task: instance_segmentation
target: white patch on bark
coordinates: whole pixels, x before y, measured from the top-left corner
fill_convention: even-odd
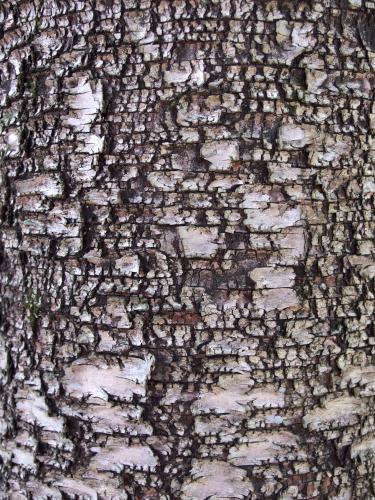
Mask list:
[[[363,439],[354,442],[351,447],[350,452],[351,458],[356,458],[358,457],[364,460],[375,456],[375,437],[370,436]]]
[[[214,386],[211,392],[202,392],[199,396],[198,400],[193,403],[192,408],[193,414],[203,414],[213,412],[219,414],[223,414],[235,412],[245,413],[251,408],[275,408],[284,406],[284,394],[269,387],[265,387],[253,389],[254,383],[249,374],[236,374],[230,375],[220,376],[218,384]]]
[[[229,141],[214,141],[203,144],[200,151],[202,157],[206,160],[210,162],[210,170],[215,170],[222,171],[229,170],[233,161],[239,160],[239,150],[238,143]]]
[[[4,141],[7,147],[9,156],[12,157],[17,156],[20,151],[20,132],[13,129],[14,130],[10,130],[5,134]]]
[[[63,424],[63,419],[60,417],[53,417],[48,414],[49,410],[44,398],[44,397],[32,391],[28,392],[24,391],[19,395],[21,396],[16,405],[16,411],[22,420],[28,423],[37,425],[43,429],[55,432],[62,432]]]
[[[61,29],[60,33],[52,29],[37,33],[33,38],[33,44],[38,50],[40,57],[45,60],[51,57],[55,57],[64,45],[64,40],[63,29]]]
[[[138,255],[127,255],[115,260],[115,268],[122,274],[128,276],[135,275],[139,275],[140,265],[140,261]]]
[[[211,341],[210,341],[202,348],[204,353],[208,356],[214,356],[219,354],[248,356],[249,355],[255,355],[258,346],[257,342],[245,335],[235,330],[233,331],[215,332]]]
[[[76,152],[79,153],[86,153],[92,155],[98,154],[98,153],[102,152],[104,144],[104,138],[94,134],[88,134],[88,135],[84,137],[84,145],[80,146],[79,144],[77,148],[76,147]]]
[[[262,190],[257,189],[250,192],[245,192],[244,194],[242,203],[240,203],[240,207],[248,209],[249,208],[254,208],[258,209],[261,204],[260,202],[265,202],[263,203],[271,202],[272,198],[269,192],[263,188]]]
[[[124,17],[124,19],[126,26],[126,34],[132,42],[141,42],[146,43],[146,37],[148,32],[150,28],[150,10],[143,10],[135,9],[137,10],[128,11]]]
[[[14,447],[12,451],[12,462],[19,465],[23,468],[35,473],[37,469],[35,462],[34,455],[31,451],[18,447]]]
[[[68,126],[72,126],[76,132],[89,132],[92,123],[102,108],[103,100],[103,92],[101,82],[97,82],[93,87],[93,83],[89,81],[87,77],[80,77],[75,87],[65,90],[69,93],[68,102],[68,106],[70,110],[69,115],[65,116],[63,120],[63,123]]]
[[[310,70],[306,70],[306,77],[307,89],[308,91],[313,93],[320,94],[322,91],[321,87],[328,77],[327,73],[321,70],[309,69]]]
[[[40,500],[61,500],[62,496],[58,489],[40,483],[36,481],[32,480],[27,482],[26,485],[27,491],[31,493],[33,498]]]
[[[369,279],[373,279],[375,276],[375,263],[373,258],[365,256],[352,255],[344,258],[345,264],[358,269],[358,273],[363,277]]]
[[[191,66],[189,61],[184,61],[181,63],[176,65],[169,70],[164,71],[164,78],[167,83],[173,84],[178,83],[182,83],[188,80],[191,74]]]
[[[212,191],[224,192],[227,190],[231,189],[236,186],[243,185],[244,181],[235,177],[230,177],[224,174],[219,174],[215,175],[215,180],[210,183],[207,188],[209,192]]]
[[[280,47],[279,58],[280,62],[284,62],[287,64],[291,64],[294,59],[305,51],[306,49],[314,47],[317,41],[313,35],[314,33],[314,25],[310,23],[293,22],[285,20],[278,20],[276,23],[276,41]]]
[[[219,245],[216,243],[218,236],[218,229],[216,228],[188,226],[178,226],[178,234],[181,241],[185,257],[197,257],[206,258],[215,255]]]
[[[15,184],[18,195],[40,195],[48,197],[57,197],[63,195],[63,185],[61,179],[55,176],[51,175],[38,175],[29,179],[16,181]]]
[[[95,490],[94,490],[83,482],[79,480],[75,479],[68,478],[64,478],[55,482],[54,485],[55,486],[65,493],[74,497],[77,496],[89,500],[97,500],[97,494]]]
[[[325,402],[322,408],[319,407],[313,410],[304,416],[302,420],[303,426],[312,430],[323,430],[332,427],[340,427],[356,423],[358,416],[365,414],[365,404],[359,399],[347,396],[344,396]]]
[[[211,461],[207,460],[194,460],[189,477],[183,483],[180,494],[182,500],[204,500],[209,498],[213,500],[225,499],[229,498],[236,499],[250,498],[249,496],[253,489],[252,484],[246,476],[246,472],[244,470],[234,467],[227,463],[222,461],[216,460]]]
[[[138,445],[127,446],[123,439],[112,438],[108,442],[104,448],[91,448],[91,451],[96,453],[95,457],[91,460],[91,465],[99,470],[116,472],[119,473],[126,467],[128,467],[140,470],[154,470],[158,464],[158,460],[148,446]]]
[[[342,489],[341,487],[338,493],[338,494],[332,497],[332,500],[353,500],[353,496],[352,491],[351,489],[347,487],[343,487]]]
[[[81,359],[73,363],[70,367],[66,369],[63,383],[67,395],[73,398],[80,399],[84,397],[88,397],[90,402],[108,401],[108,395],[117,397],[122,401],[131,401],[134,395],[144,396],[146,392],[146,384],[151,372],[154,359],[151,354],[144,358],[129,357],[123,362],[124,366],[117,364],[110,365],[105,361],[97,358],[87,359]]]
[[[88,191],[84,194],[83,199],[87,204],[94,205],[99,205],[106,206],[110,204],[115,205],[119,204],[120,198],[120,189],[116,188],[106,190],[102,188],[103,189],[92,189]]]
[[[200,86],[204,84],[206,78],[204,70],[204,62],[199,60],[194,62],[188,61],[182,61],[181,63],[173,65],[169,70],[164,71],[164,79],[166,83],[173,84],[179,84],[184,83],[188,81],[195,86]]]
[[[360,388],[360,396],[371,396],[375,394],[375,366],[369,365],[371,366],[357,367],[349,367],[343,371],[342,378],[340,384],[340,388],[359,386]]]
[[[293,341],[300,345],[307,345],[311,343],[314,339],[314,335],[312,332],[313,321],[309,320],[297,320],[293,322],[293,321],[288,322],[286,329],[287,334],[293,339]]]
[[[277,251],[270,256],[269,264],[280,265],[293,265],[297,263],[299,259],[305,254],[305,249],[306,245],[305,240],[305,235],[303,227],[293,227],[273,236],[273,240]]]
[[[298,149],[302,148],[307,145],[313,143],[317,136],[317,130],[315,126],[307,125],[284,124],[280,127],[279,132],[278,138],[280,146],[285,149]]]
[[[80,232],[80,220],[81,216],[79,204],[73,204],[69,205],[65,203],[63,207],[61,204],[56,204],[55,207],[40,219],[32,218],[22,221],[22,229],[25,234],[35,233],[38,234],[44,234],[62,236],[77,237]]]
[[[172,192],[176,190],[176,185],[183,179],[184,175],[181,171],[174,171],[172,172],[151,172],[147,177],[149,183],[154,187],[163,191]]]
[[[125,306],[125,302],[123,298],[114,296],[112,297],[108,297],[106,306],[100,319],[101,323],[112,327],[129,329],[132,325],[129,319]]]
[[[295,281],[295,274],[292,268],[284,268],[263,267],[261,268],[256,268],[249,273],[249,277],[256,283],[256,288],[289,288],[293,286]]]
[[[4,106],[7,98],[11,98],[17,95],[18,79],[21,73],[22,64],[22,60],[19,53],[15,52],[10,55],[7,51],[3,51],[3,54],[0,54],[0,60],[1,62],[5,56],[8,59],[5,65],[1,67],[2,73],[2,78],[9,81],[9,88],[0,90],[1,101],[1,105]]]
[[[121,433],[125,433],[129,435],[152,435],[152,426],[142,421],[141,417],[143,409],[140,406],[136,407],[128,405],[124,408],[107,403],[108,404],[92,404],[81,407],[70,406],[64,405],[61,409],[62,413],[89,422],[94,432],[106,434]]]
[[[0,338],[0,370],[4,372],[5,372],[8,366],[8,363],[7,354],[4,341]]]
[[[277,288],[275,289],[265,289],[258,291],[254,292],[253,297],[255,307],[259,310],[262,310],[267,312],[275,310],[282,310],[286,309],[291,308],[295,309],[300,307],[300,302],[297,293],[293,289],[287,288]]]
[[[238,466],[257,465],[265,463],[275,463],[290,460],[306,459],[306,454],[299,446],[296,436],[289,432],[284,431],[278,432],[255,432],[247,437],[247,443],[240,444],[231,448],[229,452],[228,461]]]
[[[285,204],[281,203],[265,208],[260,202],[257,208],[245,209],[246,218],[244,224],[257,231],[263,231],[267,232],[297,225],[301,220],[301,209],[299,206],[291,207]]]
[[[283,408],[285,404],[285,397],[283,392],[274,390],[270,387],[265,386],[260,388],[254,389],[250,394],[252,400],[252,404],[255,408],[259,409],[276,408]]]

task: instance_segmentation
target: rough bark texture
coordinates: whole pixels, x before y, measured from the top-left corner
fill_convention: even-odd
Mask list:
[[[0,7],[1,201],[1,400],[0,411],[1,499],[27,499],[339,499],[374,499],[375,397],[374,313],[374,130],[375,2],[362,0],[278,1],[262,0],[91,0],[5,0]]]

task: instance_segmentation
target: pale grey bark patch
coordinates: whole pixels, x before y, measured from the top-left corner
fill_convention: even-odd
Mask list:
[[[155,469],[158,463],[158,459],[157,458],[149,447],[141,445],[126,446],[122,440],[114,438],[107,442],[104,448],[101,447],[97,448],[93,447],[91,449],[95,454],[91,462],[92,466],[100,470],[116,472],[120,472],[127,466],[137,469]]]
[[[178,229],[178,234],[180,238],[185,256],[190,257],[194,257],[209,258],[216,254],[219,245],[216,243],[218,236],[218,230],[215,228],[180,226]]]
[[[358,417],[366,411],[364,404],[360,399],[346,396],[330,400],[324,403],[323,408],[317,408],[306,414],[303,418],[303,424],[304,426],[314,430],[329,428],[329,426],[333,424],[337,427],[348,425],[358,421]]]
[[[306,458],[306,454],[304,450],[300,448],[296,436],[289,432],[283,431],[278,432],[262,433],[254,433],[249,435],[245,438],[245,442],[233,447],[229,451],[228,461],[238,466],[251,465],[259,465],[265,463],[276,463],[280,460],[302,460]]]
[[[250,408],[276,408],[284,406],[284,396],[283,392],[275,390],[272,386],[259,388],[254,389],[254,381],[250,378],[248,374],[236,374],[230,375],[220,376],[218,383],[213,386],[209,392],[203,391],[200,393],[198,399],[192,404],[193,414],[204,414],[211,413],[224,414],[237,412],[246,414]]]
[[[38,395],[35,391],[27,391],[29,392],[18,393],[17,396],[16,412],[19,418],[27,423],[34,424],[49,431],[61,433],[62,432],[64,423],[62,418],[50,416],[48,407],[43,396]]]
[[[103,360],[97,359],[80,359],[65,370],[65,375],[62,381],[66,394],[71,397],[79,399],[84,397],[93,402],[107,400],[109,396],[114,396],[124,401],[131,401],[134,395],[145,395],[146,391],[146,382],[150,375],[153,360],[153,356],[147,356],[145,359],[136,357],[128,357],[123,366],[116,364],[108,364]],[[119,326],[123,326],[121,322]]]
[[[31,179],[26,179],[21,181],[17,181],[15,184],[18,195],[41,195],[47,197],[57,197],[63,195],[63,185],[61,181],[62,180],[55,176],[35,176]]]
[[[203,500],[207,498],[219,499],[230,498],[239,499],[248,498],[253,490],[252,484],[246,477],[245,471],[232,466],[225,462],[204,460],[201,461],[195,460],[191,470],[191,477],[184,482],[181,491],[181,499],[192,499]]]

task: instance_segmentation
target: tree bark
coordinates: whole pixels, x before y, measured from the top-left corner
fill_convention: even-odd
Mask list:
[[[0,496],[5,499],[331,499],[375,499],[374,348],[374,130],[375,3],[363,0],[278,1],[274,0],[5,0],[0,7],[0,101],[1,201],[0,264],[1,313]]]

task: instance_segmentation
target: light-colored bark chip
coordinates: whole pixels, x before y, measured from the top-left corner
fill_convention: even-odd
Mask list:
[[[108,400],[108,395],[114,396],[123,401],[128,401],[132,399],[134,395],[144,396],[146,389],[146,383],[150,374],[153,363],[153,356],[150,355],[144,358],[130,357],[124,359],[122,365],[118,364],[110,364],[103,360],[97,358],[85,359],[81,359],[74,363],[70,367],[66,369],[63,384],[66,394],[71,397],[77,399],[87,397],[94,402],[97,400]]]
[[[276,204],[266,207],[259,203],[257,207],[246,209],[244,211],[246,218],[244,224],[250,228],[250,230],[263,231],[267,232],[300,225],[300,223],[302,216],[300,207],[290,207],[282,203]]]
[[[370,436],[364,438],[360,440],[355,441],[350,448],[350,452],[351,458],[356,458],[358,457],[362,459],[366,459],[371,458],[375,456],[375,437],[370,435]]]
[[[185,257],[196,257],[207,258],[215,255],[218,248],[217,240],[218,236],[218,229],[210,227],[182,226],[178,226],[178,234],[181,241]]]
[[[191,61],[183,61],[179,64],[175,64],[169,69],[164,72],[164,79],[166,83],[174,85],[175,84],[182,84],[188,81],[191,85],[196,86],[201,86],[205,82],[206,76],[204,69],[204,65],[203,61],[189,62]]]
[[[356,366],[352,366],[348,367],[343,371],[342,376],[340,383],[340,388],[359,386],[361,395],[371,395],[375,394],[375,366],[371,365],[362,367]]]
[[[317,130],[315,126],[305,125],[284,124],[280,128],[278,137],[280,146],[285,149],[299,149],[314,142],[314,140],[317,136]]]
[[[284,403],[284,394],[272,388],[267,386],[254,389],[254,382],[248,373],[242,374],[224,375],[219,378],[218,384],[213,387],[211,391],[201,392],[198,398],[192,405],[192,410],[194,414],[208,414],[212,412],[217,414],[240,413],[246,413],[249,409],[260,408],[272,408],[283,407]]]
[[[204,144],[201,148],[201,156],[210,163],[210,170],[214,170],[223,171],[229,170],[233,161],[239,160],[239,148],[237,142],[221,141],[212,141]]]
[[[81,405],[78,403],[75,405],[64,405],[61,410],[64,415],[72,416],[83,421],[89,422],[93,431],[110,435],[115,432],[130,435],[151,435],[153,430],[151,425],[142,420],[143,407],[139,406],[126,405],[125,407],[118,405],[114,405],[108,402],[102,404],[97,404]]]
[[[252,483],[246,476],[246,472],[240,468],[234,467],[227,463],[222,461],[216,460],[211,461],[207,460],[194,460],[190,475],[184,482],[181,489],[181,500],[204,500],[209,499],[213,500],[236,499],[240,499],[249,498],[249,494],[253,491]]]
[[[247,437],[247,442],[232,447],[229,451],[229,455],[228,459],[230,463],[238,466],[259,465],[266,463],[275,463],[292,460],[304,459],[306,455],[305,451],[300,448],[296,436],[290,432],[284,431],[278,432],[255,432]]]
[[[119,473],[126,467],[142,470],[154,470],[158,463],[158,460],[152,451],[150,447],[142,445],[134,445],[128,446],[124,440],[115,438],[111,438],[104,448],[92,448],[92,452],[97,453],[91,461],[91,465],[99,470],[116,472]]]
[[[282,267],[283,268],[264,267],[256,268],[249,273],[249,277],[256,283],[256,288],[267,288],[271,289],[282,288],[291,288],[294,284],[295,278],[295,274],[292,268]]]
[[[314,47],[317,41],[316,37],[314,35],[314,25],[311,23],[293,22],[284,19],[276,21],[276,41],[279,46],[279,55],[278,60],[288,65],[292,63],[294,59],[310,48]]]
[[[82,76],[77,79],[75,86],[65,89],[68,95],[68,99],[67,97],[69,114],[65,116],[63,121],[65,125],[73,127],[78,132],[89,132],[91,124],[94,120],[101,109],[103,102],[103,91],[101,82],[95,83],[90,82],[87,76]]]
[[[57,416],[52,416],[49,414],[49,410],[44,397],[38,394],[34,391],[24,391],[19,394],[21,396],[16,405],[16,412],[20,417],[24,421],[31,424],[35,424],[43,429],[54,432],[62,432],[64,422],[62,418]]]
[[[352,424],[356,422],[358,417],[364,414],[366,410],[364,402],[357,398],[346,396],[331,400],[325,403],[323,407],[319,407],[306,414],[303,418],[303,426],[313,430],[324,430],[333,427],[340,427]]]
[[[56,481],[54,484],[59,490],[66,494],[70,496],[88,499],[89,500],[97,500],[97,494],[95,490],[80,480],[66,477],[67,478],[62,478]]]
[[[41,195],[47,197],[57,197],[63,195],[63,185],[61,179],[55,176],[47,175],[38,175],[29,179],[21,180],[15,183],[18,196],[19,195]]]
[[[265,289],[254,292],[253,297],[254,304],[256,309],[267,312],[278,310],[281,311],[285,309],[290,309],[297,310],[300,306],[300,301],[297,294],[293,289],[289,288],[276,288],[274,289]]]

